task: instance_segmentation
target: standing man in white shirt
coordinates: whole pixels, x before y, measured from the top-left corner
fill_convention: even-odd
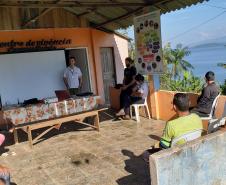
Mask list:
[[[69,60],[69,66],[65,69],[64,74],[64,82],[71,95],[76,95],[78,93],[82,86],[82,74],[80,69],[75,65],[76,63],[75,57],[70,57]]]

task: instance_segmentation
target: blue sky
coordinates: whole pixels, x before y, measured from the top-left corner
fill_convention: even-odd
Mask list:
[[[208,40],[214,39],[226,36],[226,0],[208,0],[210,1],[200,4],[194,5],[185,9],[179,10],[169,13],[163,14],[161,17],[162,33],[162,37],[163,45],[168,42],[171,42],[172,46],[174,46],[179,43],[181,43],[184,45],[191,45],[202,42]],[[133,27],[128,29],[129,36],[134,39]],[[183,33],[195,27],[191,32]],[[196,27],[200,24],[204,24],[202,26]],[[206,24],[202,23],[207,22]],[[213,18],[217,16],[217,18]],[[210,21],[210,19],[214,19]]]

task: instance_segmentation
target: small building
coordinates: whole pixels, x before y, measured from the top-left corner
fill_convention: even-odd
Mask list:
[[[44,77],[50,72],[41,75],[44,70],[37,71],[34,65],[42,62],[42,67],[46,65],[53,72],[56,67],[59,71],[66,67],[66,63],[69,56],[75,56],[78,62],[78,66],[82,69],[84,80],[84,84],[83,91],[91,91],[101,96],[102,102],[109,103],[109,86],[122,82],[123,76],[124,60],[128,55],[128,39],[115,33],[116,29],[125,28],[133,24],[133,17],[149,11],[159,9],[164,13],[186,7],[205,0],[186,0],[182,2],[178,0],[134,1],[110,1],[108,0],[99,2],[93,1],[81,1],[63,0],[51,1],[47,0],[29,1],[13,1],[9,0],[0,3],[0,40],[0,70],[0,82],[1,86],[0,94],[2,95],[1,89],[5,90],[3,94],[11,93],[12,100],[9,104],[28,98],[36,97],[34,93],[50,87],[45,84],[44,88],[35,88],[41,81],[47,83]],[[58,61],[62,66],[59,68],[51,62],[55,53]],[[62,84],[56,87],[63,88],[62,75],[62,71],[58,73],[57,81]],[[16,68],[23,70],[23,78],[17,78],[15,71]],[[30,91],[30,96],[24,96],[18,100],[18,94],[29,93]],[[41,98],[52,95],[46,92]],[[64,65],[60,61],[60,57],[64,58]],[[14,60],[16,61],[10,67],[10,62]],[[19,82],[24,82],[23,89]],[[4,100],[4,95],[1,101],[11,101],[11,100]],[[33,87],[27,85],[33,83]],[[38,57],[36,52],[39,52]],[[35,60],[32,64],[30,63]]]
[[[31,89],[36,89],[35,85],[39,87],[39,91],[46,91],[42,88],[46,88],[57,87],[55,86],[44,82],[49,78],[55,77],[57,79],[53,82],[60,84],[58,87],[64,89],[63,80],[63,71],[70,56],[75,56],[77,63],[77,65],[81,70],[83,74],[83,83],[82,92],[92,92],[101,96],[103,101],[109,102],[109,98],[108,94],[109,90],[109,86],[113,86],[117,83],[122,82],[123,78],[124,60],[128,55],[128,41],[126,37],[89,28],[55,28],[51,29],[32,29],[13,31],[0,31],[0,52],[2,53],[0,56],[0,78],[2,93],[2,102],[8,101],[8,103],[17,103],[17,99],[20,98],[19,101],[23,101],[22,96],[25,99],[34,98],[46,98],[45,96],[54,96],[54,89],[52,89],[52,94],[48,93],[49,91],[45,94],[35,92]],[[46,71],[39,71],[35,72],[36,68],[38,71],[40,64],[44,67],[48,68],[48,74],[44,74]],[[4,100],[4,96],[6,92],[11,93],[12,100]],[[51,74],[58,70],[60,70],[58,78],[55,74]],[[10,75],[4,74],[4,70],[8,70]],[[25,93],[29,93],[26,96],[20,95]],[[21,80],[27,77],[26,82]],[[55,53],[59,50],[57,53],[57,59]],[[61,61],[57,61],[60,57]],[[17,73],[18,69],[21,71]],[[15,71],[12,73],[9,71]]]

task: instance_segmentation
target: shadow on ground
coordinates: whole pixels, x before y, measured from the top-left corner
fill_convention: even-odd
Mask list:
[[[121,178],[116,181],[119,185],[150,185],[150,173],[148,164],[143,160],[141,156],[136,156],[132,151],[126,150],[122,150],[122,154],[129,157],[129,159],[125,160],[125,170],[131,174],[127,176]]]
[[[150,134],[152,135],[149,135],[150,138],[154,140],[158,141],[162,140],[160,139],[162,138],[156,135]]]

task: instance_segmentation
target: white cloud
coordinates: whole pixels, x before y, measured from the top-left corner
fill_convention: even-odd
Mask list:
[[[211,33],[203,32],[198,32],[199,36],[203,39],[211,39],[212,38],[212,34]]]

